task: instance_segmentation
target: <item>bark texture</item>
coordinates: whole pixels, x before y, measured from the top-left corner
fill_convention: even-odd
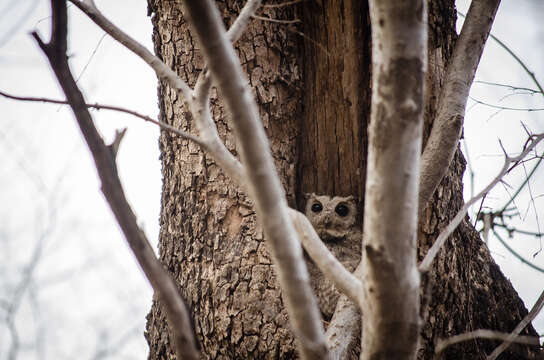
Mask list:
[[[311,192],[333,195],[354,195],[362,200],[366,165],[366,130],[370,107],[370,35],[366,1],[305,1],[294,7],[268,8],[258,15],[279,19],[302,18],[304,27],[254,20],[236,48],[254,91],[276,164],[291,206],[296,206],[295,196]],[[174,276],[191,308],[203,354],[210,359],[251,358],[296,358],[294,344],[270,259],[251,204],[198,147],[164,131],[160,139],[163,180],[159,250],[162,263]],[[426,320],[421,333],[419,359],[431,359],[436,339],[480,328],[511,331],[527,312],[514,290],[490,257],[487,249],[470,224],[463,223],[441,252],[422,290]],[[154,28],[155,52],[192,85],[203,65],[197,45],[176,1],[149,0]],[[431,0],[429,4],[429,62],[424,137],[428,136],[442,83],[444,71],[455,41],[455,11],[452,0]],[[420,222],[418,255],[420,260],[439,232],[462,204],[462,176],[465,162],[459,152]],[[164,316],[155,302],[149,315],[146,334],[150,347],[149,359],[174,359]],[[158,92],[162,120],[192,133],[196,129],[175,91],[160,83]],[[443,359],[483,359],[498,342],[479,340],[451,346],[443,355]],[[236,155],[236,145],[231,133],[232,127],[218,97],[213,95],[212,110],[221,136],[230,150]],[[218,4],[228,27],[244,3],[232,0],[220,0]],[[503,359],[525,359],[534,355],[527,346],[513,345]],[[522,334],[536,334],[531,327]]]
[[[345,196],[352,195],[362,200],[365,186],[367,147],[366,132],[370,111],[370,96],[371,92],[370,79],[370,21],[368,15],[368,2],[355,0],[334,0],[330,1],[303,1],[303,31],[305,36],[303,56],[304,91],[303,96],[304,112],[300,126],[301,134],[299,141],[299,156],[297,184],[300,193],[326,194],[332,196]]]
[[[195,318],[195,327],[204,353],[209,358],[221,359],[267,357],[265,358],[294,357],[294,341],[287,324],[287,318],[261,229],[256,222],[253,205],[225,176],[218,167],[195,146],[168,133],[163,133],[160,139],[161,157],[164,177],[160,223],[161,227],[159,246],[161,260],[176,278]],[[295,47],[296,34],[288,31],[285,25],[255,20],[237,44],[236,49],[253,88],[260,110],[260,115],[269,138],[277,168],[290,202],[294,205],[295,148],[298,131],[296,118],[301,109],[299,91],[300,72],[295,54],[291,49]],[[183,10],[176,1],[150,1],[150,9],[153,13],[155,52],[192,86],[203,65],[195,38],[183,17]],[[150,346],[150,359],[173,358],[163,316],[155,303],[148,317],[147,336]],[[158,87],[162,120],[180,127],[189,132],[196,131],[182,102],[168,86],[162,84]],[[231,132],[232,125],[221,102],[215,94],[212,98],[212,112],[217,124],[219,133],[229,150],[236,154],[236,145]],[[236,1],[225,1],[217,3],[227,26],[233,22],[243,3]],[[266,16],[277,18],[293,18],[293,8],[287,7],[267,12]]]

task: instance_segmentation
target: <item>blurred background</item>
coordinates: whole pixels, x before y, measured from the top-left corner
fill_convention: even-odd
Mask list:
[[[130,252],[100,191],[94,164],[68,107],[41,103],[18,102],[0,96],[0,359],[144,359],[148,355],[144,337],[145,317],[151,304],[152,292]],[[544,133],[544,100],[530,77],[509,53],[495,41],[489,40],[468,102],[462,147],[471,168],[465,176],[465,199],[484,188],[503,165],[503,152],[499,143],[511,154],[518,153],[527,139],[527,132]],[[493,218],[496,225],[489,229],[488,245],[495,259],[530,309],[544,288],[544,258],[541,234],[544,230],[544,171],[541,166],[529,177],[537,161],[531,160],[516,168],[485,199],[480,214],[497,212],[506,207],[505,216]],[[88,102],[122,106],[157,118],[156,76],[145,64],[106,35],[73,6],[69,5],[69,53],[72,69]],[[0,0],[0,90],[16,95],[64,99],[47,61],[29,34],[36,29],[45,40],[49,38],[50,17],[49,0]],[[99,129],[107,141],[113,140],[115,129],[128,128],[118,155],[119,171],[129,200],[153,246],[157,244],[161,181],[157,128],[138,119],[114,112],[92,111]],[[491,32],[508,46],[540,80],[544,81],[543,1],[503,1]],[[145,0],[97,1],[98,7],[117,25],[152,51],[152,29]],[[533,322],[540,334],[544,333],[544,313]],[[459,12],[467,13],[469,1],[458,1]],[[480,203],[471,211],[475,222]],[[529,176],[528,184],[516,195],[518,189]]]

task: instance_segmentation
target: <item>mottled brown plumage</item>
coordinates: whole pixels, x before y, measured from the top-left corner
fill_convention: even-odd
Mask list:
[[[350,271],[354,271],[361,258],[362,234],[358,220],[357,201],[353,196],[345,197],[332,197],[325,195],[312,194],[307,194],[305,214],[322,240],[335,257]],[[329,321],[333,314],[339,295],[333,284],[327,279],[312,261],[308,260],[308,269],[310,274],[312,285],[316,294],[324,320]]]

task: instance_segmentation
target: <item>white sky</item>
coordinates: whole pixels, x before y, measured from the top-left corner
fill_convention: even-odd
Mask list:
[[[147,347],[142,335],[152,293],[132,257],[102,197],[92,160],[67,106],[13,102],[0,97],[0,205],[0,273],[0,299],[13,294],[41,236],[43,245],[31,285],[16,318],[21,343],[20,358],[97,358],[104,356],[141,359],[147,356]],[[88,101],[124,106],[154,117],[158,114],[155,75],[146,65],[103,33],[74,7],[70,5],[70,56],[72,69]],[[0,89],[17,95],[40,96],[62,99],[62,95],[45,58],[28,34],[37,28],[45,40],[49,35],[49,2],[44,0],[0,0]],[[94,116],[104,137],[110,141],[116,128],[128,127],[118,158],[119,168],[128,198],[153,244],[157,243],[161,177],[156,127],[122,114],[94,111]],[[525,140],[522,121],[534,132],[543,132],[542,112],[502,112],[469,102],[464,132],[472,166],[476,173],[475,190],[482,189],[502,165],[500,138],[507,150],[517,152]],[[544,79],[543,34],[544,3],[537,1],[503,1],[492,32],[515,50],[539,79]],[[544,286],[544,275],[529,268],[514,257],[493,237],[488,244],[496,260],[530,309]],[[146,1],[97,1],[99,7],[120,27],[152,50],[150,20],[146,17]],[[490,40],[476,79],[535,88],[529,78],[505,51]],[[471,96],[490,103],[519,107],[544,107],[542,96],[515,95],[501,98],[511,92],[475,83]],[[527,191],[515,201],[523,215],[512,222],[521,229],[544,231],[544,216],[537,217]],[[544,267],[544,254],[532,255],[540,249],[540,242],[533,237],[516,237],[508,243],[526,258],[540,267]],[[498,207],[508,199],[505,188],[513,192],[524,177],[523,167],[507,177],[506,181],[513,189],[501,185],[486,199],[486,205]],[[543,182],[544,170],[540,169],[530,182],[537,214],[544,215]],[[7,358],[11,340],[5,327],[0,323],[0,359]],[[544,333],[544,314],[533,324]],[[466,2],[460,1],[460,10],[466,12]],[[465,195],[469,196],[470,187],[467,182]]]

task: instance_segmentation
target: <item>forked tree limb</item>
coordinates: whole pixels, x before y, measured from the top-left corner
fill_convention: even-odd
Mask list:
[[[174,346],[179,359],[199,359],[199,350],[193,330],[188,309],[178,290],[176,285],[156,257],[152,248],[143,232],[137,225],[137,219],[129,205],[124,193],[116,168],[112,152],[104,142],[94,124],[83,97],[69,69],[67,54],[67,12],[65,0],[51,0],[53,17],[51,41],[45,44],[36,32],[32,34],[47,57],[72,109],[79,126],[92,154],[101,182],[101,189],[131,249],[165,309],[170,327],[172,331]]]

